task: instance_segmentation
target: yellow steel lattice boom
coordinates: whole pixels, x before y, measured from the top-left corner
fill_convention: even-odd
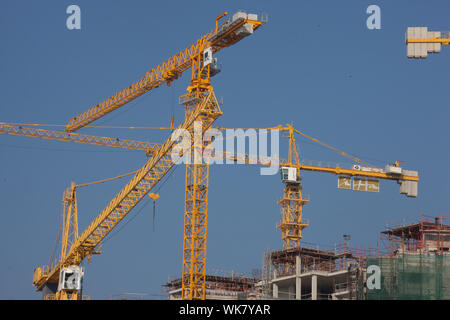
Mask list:
[[[169,84],[176,79],[178,79],[183,72],[189,69],[195,64],[194,60],[198,57],[202,55],[205,49],[212,47],[212,54],[239,41],[247,35],[245,32],[235,32],[250,24],[252,29],[255,30],[265,23],[257,19],[256,15],[249,15],[251,18],[238,17],[232,21],[227,21],[219,26],[216,23],[216,29],[200,38],[192,45],[173,56],[166,61],[150,70],[140,80],[96,105],[70,120],[65,131],[73,132],[83,127],[142,95],[143,94],[165,83]],[[225,16],[222,15],[217,18]]]

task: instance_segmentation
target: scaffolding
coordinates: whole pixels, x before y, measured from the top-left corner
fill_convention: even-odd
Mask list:
[[[440,254],[449,252],[450,244],[450,216],[441,216],[433,217],[421,214],[419,218],[408,218],[396,223],[387,223],[386,230],[381,233],[381,241],[383,245],[387,250],[390,257],[393,257],[401,253],[435,253]]]
[[[337,244],[332,247],[315,244],[302,241],[299,247],[284,250],[272,251],[270,259],[277,275],[278,276],[286,276],[295,274],[296,257],[299,256],[301,260],[301,273],[312,271],[322,271],[333,272],[347,269],[350,263],[356,263],[363,269],[366,264],[365,259],[370,256],[379,256],[379,248],[350,248],[347,243],[343,243]]]
[[[299,247],[270,252],[270,261],[274,270],[271,282],[274,286],[273,295],[274,299],[301,299],[305,300],[312,299],[349,299],[353,300],[360,299],[363,291],[364,275],[366,261],[369,256],[378,256],[379,248],[350,248],[346,242],[332,246],[322,246],[302,241]]]
[[[369,264],[380,266],[381,284],[380,289],[376,290],[367,290],[367,300],[433,300],[450,299],[450,255],[446,254],[423,254],[403,253],[393,257],[385,257],[368,259]]]
[[[257,283],[261,282],[261,279],[240,275],[236,275],[233,271],[231,276],[225,275],[219,275],[207,274],[205,277],[206,299],[251,299],[256,297],[259,290],[256,286]],[[182,279],[179,277],[174,278],[162,286],[165,287],[170,299],[180,299],[181,295]]]

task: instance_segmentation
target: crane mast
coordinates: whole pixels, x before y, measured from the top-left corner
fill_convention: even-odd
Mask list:
[[[63,195],[62,234],[60,259],[59,261],[63,263],[63,257],[66,257],[68,250],[78,239],[78,217],[77,210],[76,187],[75,183],[73,181],[70,187],[66,189]],[[58,284],[58,289],[55,295],[55,300],[79,300],[82,298],[81,289],[81,282],[83,275],[83,269],[78,266],[72,266],[69,273],[68,271],[69,265],[65,265],[66,272],[61,275]]]
[[[302,236],[302,230],[309,225],[302,222],[302,216],[303,206],[309,201],[302,196],[302,188],[300,174],[299,170],[295,166],[300,166],[300,161],[295,142],[294,129],[290,124],[285,127],[280,127],[280,130],[284,131],[288,131],[289,146],[287,163],[295,168],[281,167],[281,174],[282,180],[285,184],[284,193],[282,198],[278,203],[281,207],[282,218],[281,223],[276,227],[282,231],[283,248],[286,249],[298,247]]]
[[[194,126],[192,122],[187,129],[193,139],[191,146],[190,159],[187,160],[186,165],[185,203],[184,226],[183,251],[182,280],[182,299],[205,299],[206,246],[207,231],[208,199],[209,165],[199,161],[198,153],[203,154],[204,145],[202,139],[194,139],[197,135],[194,131]],[[204,65],[202,56],[198,56],[194,61],[192,68],[192,79],[187,93],[181,97],[181,103],[184,107],[186,116],[196,109],[199,103],[203,99],[205,95],[214,95],[212,87],[210,83],[210,65]],[[214,100],[214,104],[210,104],[209,108],[204,108],[197,119],[201,125],[200,138],[202,133],[211,128],[212,124],[222,113],[220,110],[217,100]]]

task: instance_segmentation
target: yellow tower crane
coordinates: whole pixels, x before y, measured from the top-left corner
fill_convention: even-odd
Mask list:
[[[288,132],[289,145],[288,160],[281,159],[279,166],[280,166],[281,179],[285,185],[283,197],[279,202],[281,208],[282,218],[281,222],[277,227],[282,231],[283,248],[288,249],[298,247],[302,238],[302,230],[309,225],[302,220],[302,215],[303,207],[309,200],[304,197],[302,193],[302,182],[300,174],[301,171],[310,171],[327,173],[331,173],[339,176],[338,181],[338,187],[344,189],[351,189],[353,184],[353,190],[379,192],[379,179],[388,180],[396,180],[400,185],[400,192],[409,197],[416,197],[418,190],[418,183],[419,179],[417,171],[404,170],[398,165],[402,161],[397,161],[393,164],[387,165],[384,169],[380,168],[376,168],[354,156],[348,154],[316,139],[311,137],[287,124],[286,126],[280,126],[272,128]],[[337,167],[327,167],[302,164],[296,147],[296,143],[294,133],[298,134],[319,144],[357,163],[353,168],[349,169]]]
[[[408,27],[406,33],[407,55],[408,58],[427,58],[428,53],[440,53],[442,45],[450,45],[450,32],[429,31],[427,27]]]
[[[185,71],[191,68],[191,81],[186,94],[180,97],[180,102],[185,108],[185,120],[176,128],[192,132],[195,121],[201,121],[203,131],[207,130],[222,113],[210,82],[210,78],[220,71],[214,54],[223,48],[233,45],[248,36],[265,23],[264,19],[256,15],[237,12],[231,19],[222,23],[218,21],[228,13],[222,14],[216,18],[216,25],[214,30],[199,39],[192,45],[146,73],[144,77],[132,85],[70,120],[66,128],[67,133],[71,133],[87,125],[147,92],[165,83],[169,85]],[[97,252],[97,248],[105,237],[167,173],[174,166],[170,154],[176,142],[169,138],[160,147],[153,151],[152,156],[90,225],[80,234],[57,264],[35,269],[33,283],[39,291],[48,285],[57,283],[65,272],[75,270],[85,258]],[[208,164],[186,164],[185,220],[184,233],[182,299],[205,299],[205,277],[208,200]],[[72,290],[65,294],[56,295],[61,298],[80,299],[78,290]],[[193,141],[192,150],[205,147],[201,142]]]

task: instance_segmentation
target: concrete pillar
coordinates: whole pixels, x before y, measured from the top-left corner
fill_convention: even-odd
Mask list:
[[[296,256],[296,285],[295,283],[296,292],[295,290],[297,300],[301,300],[301,276],[300,278],[301,272],[301,261],[300,256]]]
[[[296,279],[296,298],[297,300],[301,300],[301,278],[297,276]]]
[[[297,276],[301,274],[301,260],[300,256],[297,255],[296,258],[296,274]]]
[[[317,275],[312,275],[311,282],[311,299],[313,300],[317,300]]]
[[[278,285],[275,283],[273,283],[273,297],[274,299],[278,299]]]

